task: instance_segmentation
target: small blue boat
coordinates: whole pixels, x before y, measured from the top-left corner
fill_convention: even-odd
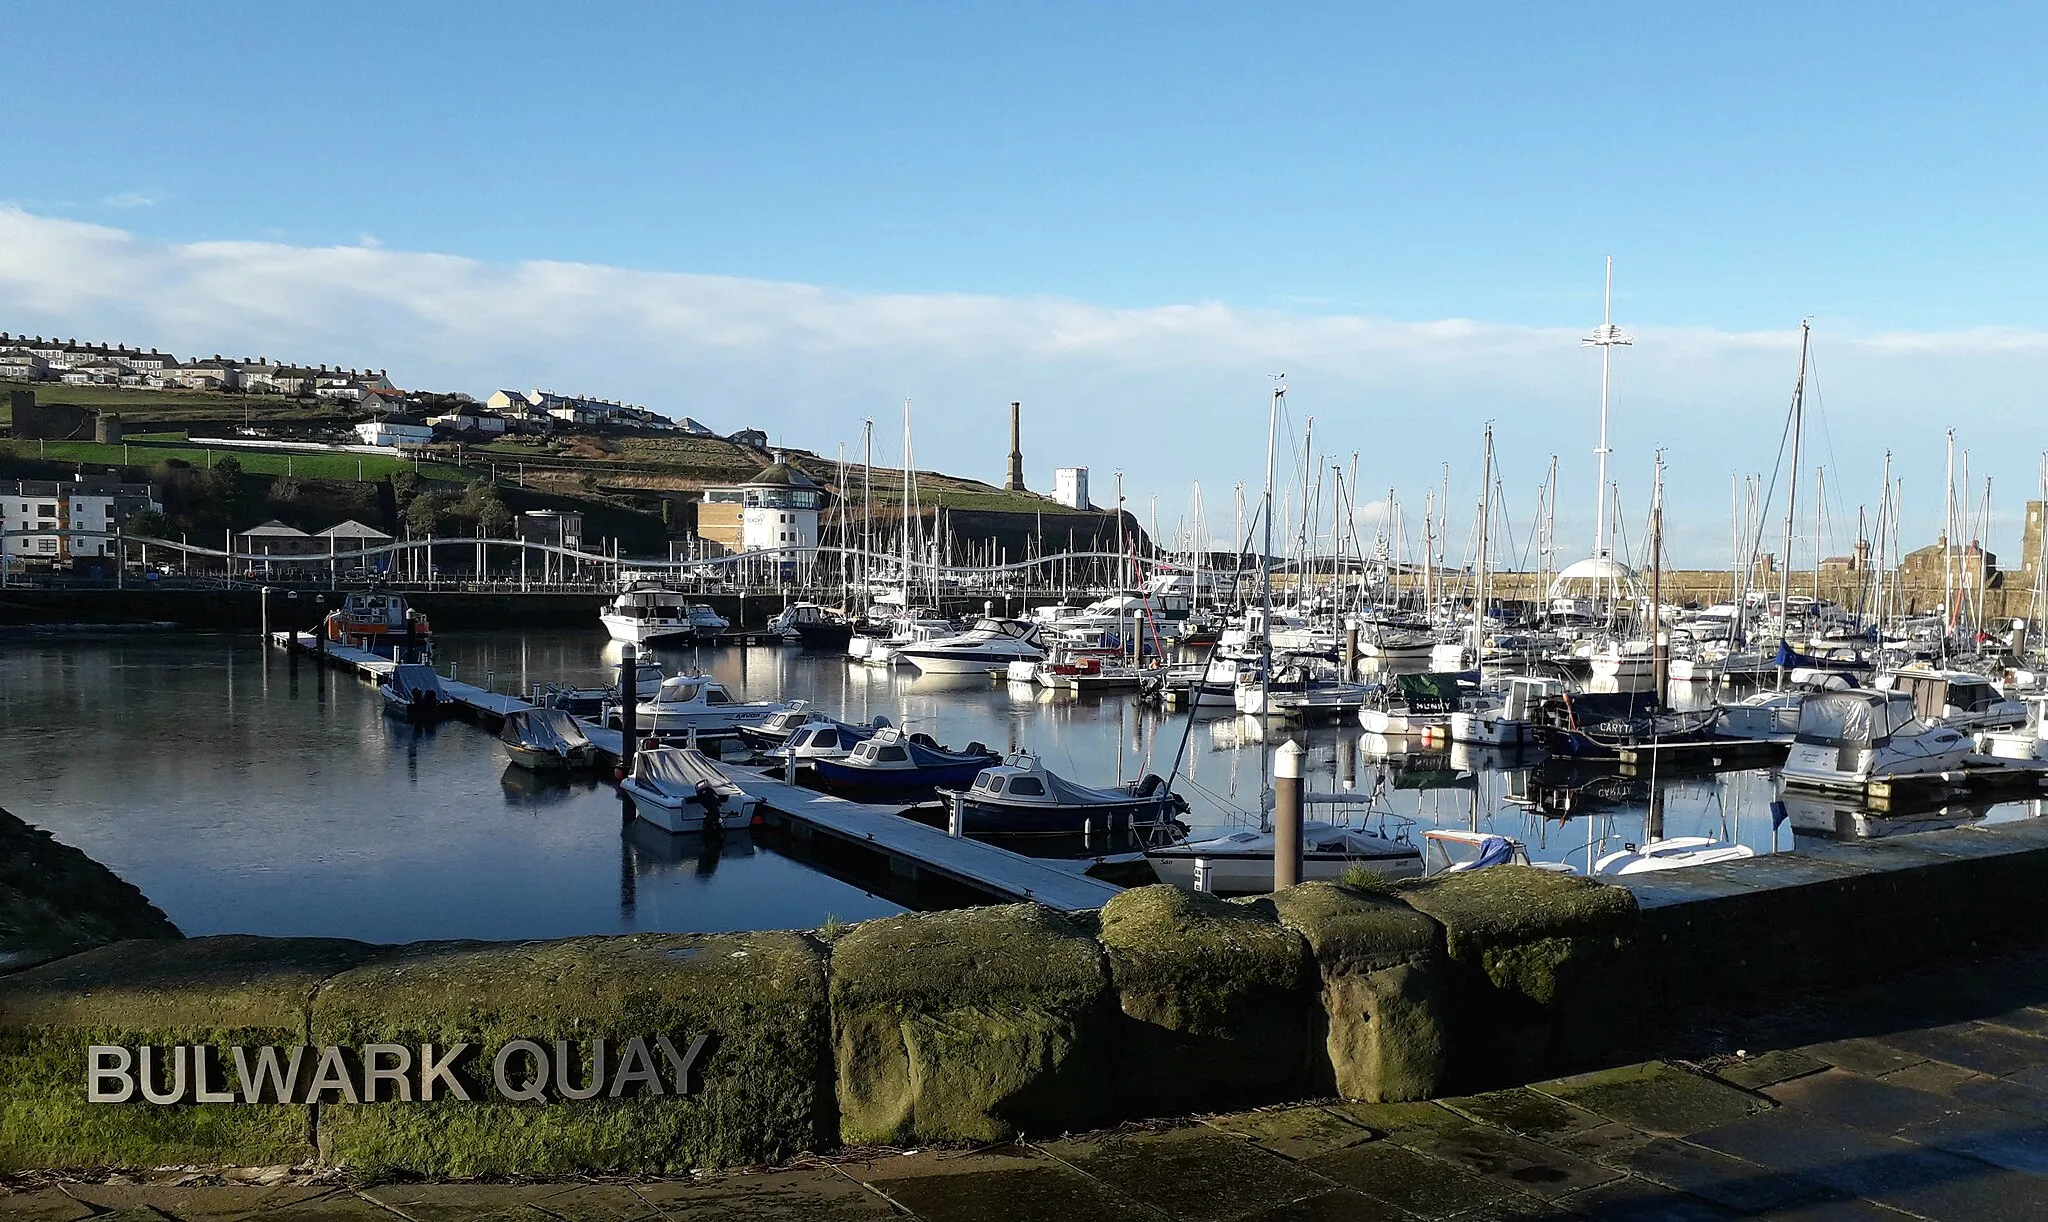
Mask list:
[[[933,792],[940,787],[963,787],[972,783],[981,770],[1001,763],[1001,756],[978,743],[970,743],[964,751],[951,751],[922,734],[905,735],[898,727],[884,727],[856,746],[845,759],[818,759],[812,762],[822,786],[836,793],[908,795]]]

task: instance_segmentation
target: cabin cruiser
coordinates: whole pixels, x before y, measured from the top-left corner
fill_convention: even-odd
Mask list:
[[[853,634],[853,625],[844,615],[815,603],[799,602],[783,609],[768,625],[767,629],[786,642],[800,644],[803,648],[835,650],[846,648]]]
[[[735,732],[740,739],[757,750],[779,752],[798,731],[813,725],[830,724],[852,731],[860,731],[863,739],[877,728],[889,724],[886,718],[877,717],[873,725],[861,726],[837,721],[816,710],[805,700],[797,700],[756,724],[735,726]]]
[[[1957,670],[1942,670],[1915,665],[1880,673],[1875,686],[1879,689],[1907,694],[1919,719],[1959,730],[2013,729],[2028,723],[2027,707],[2022,701],[2005,697],[1986,675]]]
[[[731,626],[730,622],[707,604],[698,603],[689,605],[686,612],[686,619],[692,629],[692,639],[701,641],[715,637],[727,631]]]
[[[425,660],[431,648],[431,634],[426,616],[409,608],[404,598],[394,594],[358,591],[347,594],[341,607],[328,614],[323,621],[322,632],[327,641],[362,649],[400,662]]]
[[[1360,724],[1367,732],[1390,736],[1416,733],[1428,728],[1447,726],[1450,716],[1461,707],[1462,691],[1456,675],[1441,673],[1397,674],[1393,684],[1384,690],[1377,701],[1361,707],[1359,713]]]
[[[644,659],[636,662],[633,689],[636,696],[646,699],[656,695],[666,676],[659,662]],[[622,681],[624,665],[622,660],[613,664],[613,673]]]
[[[654,747],[637,752],[632,773],[619,782],[619,791],[632,799],[635,815],[671,833],[699,832],[710,822],[724,829],[737,829],[749,826],[757,803],[700,752],[692,748]]]
[[[1050,772],[1033,752],[1013,751],[997,765],[981,771],[969,789],[941,794],[955,800],[962,817],[962,834],[975,836],[1070,835],[1080,833],[1115,833],[1167,824],[1188,810],[1186,802],[1154,774],[1108,789],[1085,787]]]
[[[763,702],[746,703],[735,701],[722,683],[706,675],[675,675],[663,681],[653,700],[639,703],[636,710],[636,725],[642,733],[658,735],[679,735],[693,730],[712,733],[731,731],[744,724],[757,724],[789,707],[783,703]]]
[[[1451,742],[1501,747],[1526,747],[1535,745],[1540,738],[1534,719],[1535,712],[1546,700],[1564,695],[1565,684],[1557,678],[1518,676],[1510,680],[1505,698],[1499,705],[1473,708],[1462,707],[1451,713],[1448,725]]]
[[[402,663],[395,666],[390,675],[379,687],[385,711],[388,715],[413,722],[431,722],[454,712],[454,704],[440,684],[438,674],[430,665],[411,663]]]
[[[1217,837],[1186,841],[1147,850],[1145,855],[1159,880],[1187,889],[1232,894],[1260,894],[1272,891],[1276,834],[1272,831],[1244,830]],[[1422,875],[1421,853],[1414,845],[1369,831],[1329,822],[1304,821],[1300,879],[1336,881],[1356,866],[1394,880]]]
[[[1011,660],[1042,660],[1046,651],[1040,646],[1039,626],[1023,620],[986,618],[976,622],[973,628],[964,634],[904,645],[896,649],[896,655],[908,661],[922,673],[963,675],[1005,672]]]
[[[885,718],[877,717],[874,724],[865,726],[819,717],[798,728],[775,752],[789,766],[799,766],[821,760],[845,760],[855,748],[889,725]]]
[[[1787,786],[1860,790],[1870,782],[1904,776],[1936,774],[1962,767],[1975,752],[1972,739],[1952,727],[1929,724],[1916,713],[1916,695],[1896,690],[1853,690],[1811,694],[1802,702],[1795,739],[1780,774]]]
[[[630,581],[613,597],[600,614],[600,620],[613,641],[638,645],[685,642],[694,638],[697,632],[682,594],[654,581]]]
[[[1688,836],[1654,840],[1640,846],[1628,845],[1622,850],[1603,855],[1594,862],[1592,874],[1605,876],[1627,876],[1744,859],[1755,856],[1755,850],[1749,846],[1730,843],[1703,836]]]
[[[926,609],[911,609],[890,620],[869,626],[869,631],[857,631],[850,636],[846,647],[849,659],[871,665],[884,666],[892,665],[897,659],[899,650],[907,645],[939,639],[953,635],[957,630],[953,623]]]
[[[1002,757],[977,742],[958,752],[944,747],[922,734],[905,735],[898,727],[879,728],[867,741],[857,744],[844,760],[820,759],[815,762],[820,782],[833,791],[907,793],[971,784],[982,770],[1000,763]]]
[[[506,715],[500,738],[513,765],[537,772],[579,770],[591,766],[595,750],[579,721],[571,714],[560,709],[533,708],[512,711]]]

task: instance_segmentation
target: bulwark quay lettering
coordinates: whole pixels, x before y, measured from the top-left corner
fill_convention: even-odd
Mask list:
[[[511,1040],[498,1047],[486,1066],[480,1050],[467,1043],[406,1045],[400,1044],[256,1046],[171,1045],[89,1046],[85,1082],[88,1103],[173,1104],[468,1102],[490,1095],[507,1102],[540,1103],[655,1096],[691,1096],[702,1088],[696,1069],[710,1038],[699,1034],[681,1048],[668,1035],[617,1040]]]

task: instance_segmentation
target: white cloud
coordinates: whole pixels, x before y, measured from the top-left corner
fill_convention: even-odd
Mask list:
[[[276,241],[154,242],[124,230],[0,208],[0,329],[87,336],[200,353],[248,354],[389,368],[400,385],[477,391],[531,385],[624,399],[730,430],[749,425],[829,457],[842,440],[856,453],[862,418],[877,420],[878,460],[894,462],[901,400],[912,399],[920,464],[995,480],[1003,474],[1009,401],[1024,401],[1027,476],[1042,488],[1056,465],[1090,465],[1101,488],[1120,467],[1133,507],[1156,495],[1169,533],[1199,478],[1221,538],[1234,484],[1244,482],[1254,503],[1263,478],[1269,374],[1288,373],[1290,417],[1281,445],[1297,444],[1307,416],[1332,462],[1360,453],[1360,483],[1376,500],[1395,487],[1412,528],[1444,462],[1452,463],[1453,552],[1476,501],[1480,425],[1492,419],[1514,534],[1525,534],[1550,454],[1560,455],[1559,537],[1567,552],[1590,528],[1599,375],[1596,356],[1579,348],[1580,322],[1550,327],[1241,309],[1212,301],[1123,310],[1060,298],[850,293],[811,285],[535,260],[506,265],[374,246],[303,247]],[[2035,491],[2037,388],[2048,381],[2048,334],[2000,327],[1947,333],[1850,334],[1816,323],[1815,422],[1801,468],[1828,463],[1834,552],[1845,549],[1859,503],[1875,508],[1882,451],[1892,447],[1906,485],[1906,539],[1929,539],[1939,524],[1942,430],[1954,425],[2007,509]],[[1637,537],[1654,446],[1668,447],[1673,552],[1681,561],[1717,565],[1727,553],[1729,474],[1772,468],[1797,360],[1797,319],[1763,333],[1643,326],[1615,359],[1612,469]]]
[[[116,209],[129,209],[153,207],[160,201],[154,192],[140,191],[131,191],[102,197],[101,204],[106,207]]]

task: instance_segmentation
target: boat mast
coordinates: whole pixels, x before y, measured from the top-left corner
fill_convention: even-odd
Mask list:
[[[911,507],[912,465],[910,400],[905,398],[903,410],[903,436],[902,441],[903,459],[902,510],[902,595],[904,614],[908,615],[912,556],[912,511]]]
[[[1660,709],[1668,706],[1668,659],[1661,615],[1662,543],[1663,512],[1662,499],[1664,465],[1660,449],[1656,455],[1651,512],[1651,550],[1652,572],[1650,607],[1650,633],[1653,674],[1657,703]]]
[[[1953,538],[1956,516],[1956,503],[1954,479],[1954,428],[1947,429],[1947,487],[1944,528],[1942,536],[1944,571],[1944,598],[1941,651],[1941,663],[1945,668],[1948,654],[1948,638],[1953,628],[1955,617]]]
[[[1274,455],[1277,438],[1277,416],[1286,391],[1284,380],[1273,390],[1269,410],[1269,439],[1266,469],[1266,482],[1263,498],[1264,538],[1262,564],[1262,609],[1260,699],[1262,782],[1260,813],[1262,829],[1268,824],[1269,814],[1265,793],[1264,762],[1269,753],[1265,749],[1270,723],[1270,689],[1272,658],[1272,560]]]
[[[1789,587],[1792,562],[1797,485],[1803,424],[1803,396],[1810,328],[1810,322],[1802,321],[1799,369],[1792,404],[1792,445],[1787,508],[1784,533],[1784,558],[1780,568],[1780,592],[1779,609],[1781,646],[1789,646]],[[1778,686],[1782,689],[1786,679],[1786,667],[1781,663],[1777,668]]]
[[[1609,553],[1606,542],[1607,498],[1607,462],[1610,451],[1608,440],[1609,397],[1612,347],[1629,345],[1633,342],[1611,321],[1612,259],[1610,255],[1606,260],[1606,281],[1602,323],[1591,336],[1581,340],[1582,346],[1598,347],[1602,354],[1601,405],[1599,444],[1595,451],[1598,464],[1598,483],[1596,505],[1594,553],[1595,558],[1606,558]]]
[[[1815,511],[1816,531],[1814,539],[1815,559],[1812,582],[1814,625],[1818,626],[1820,595],[1820,563],[1823,552],[1823,519],[1825,499],[1825,466],[1818,466],[1816,470],[1816,504]]]
[[[1482,665],[1485,639],[1485,626],[1488,598],[1488,542],[1491,508],[1493,441],[1492,427],[1489,421],[1484,430],[1482,473],[1482,494],[1477,542],[1477,555],[1475,575],[1475,603],[1471,645],[1475,667]]]

